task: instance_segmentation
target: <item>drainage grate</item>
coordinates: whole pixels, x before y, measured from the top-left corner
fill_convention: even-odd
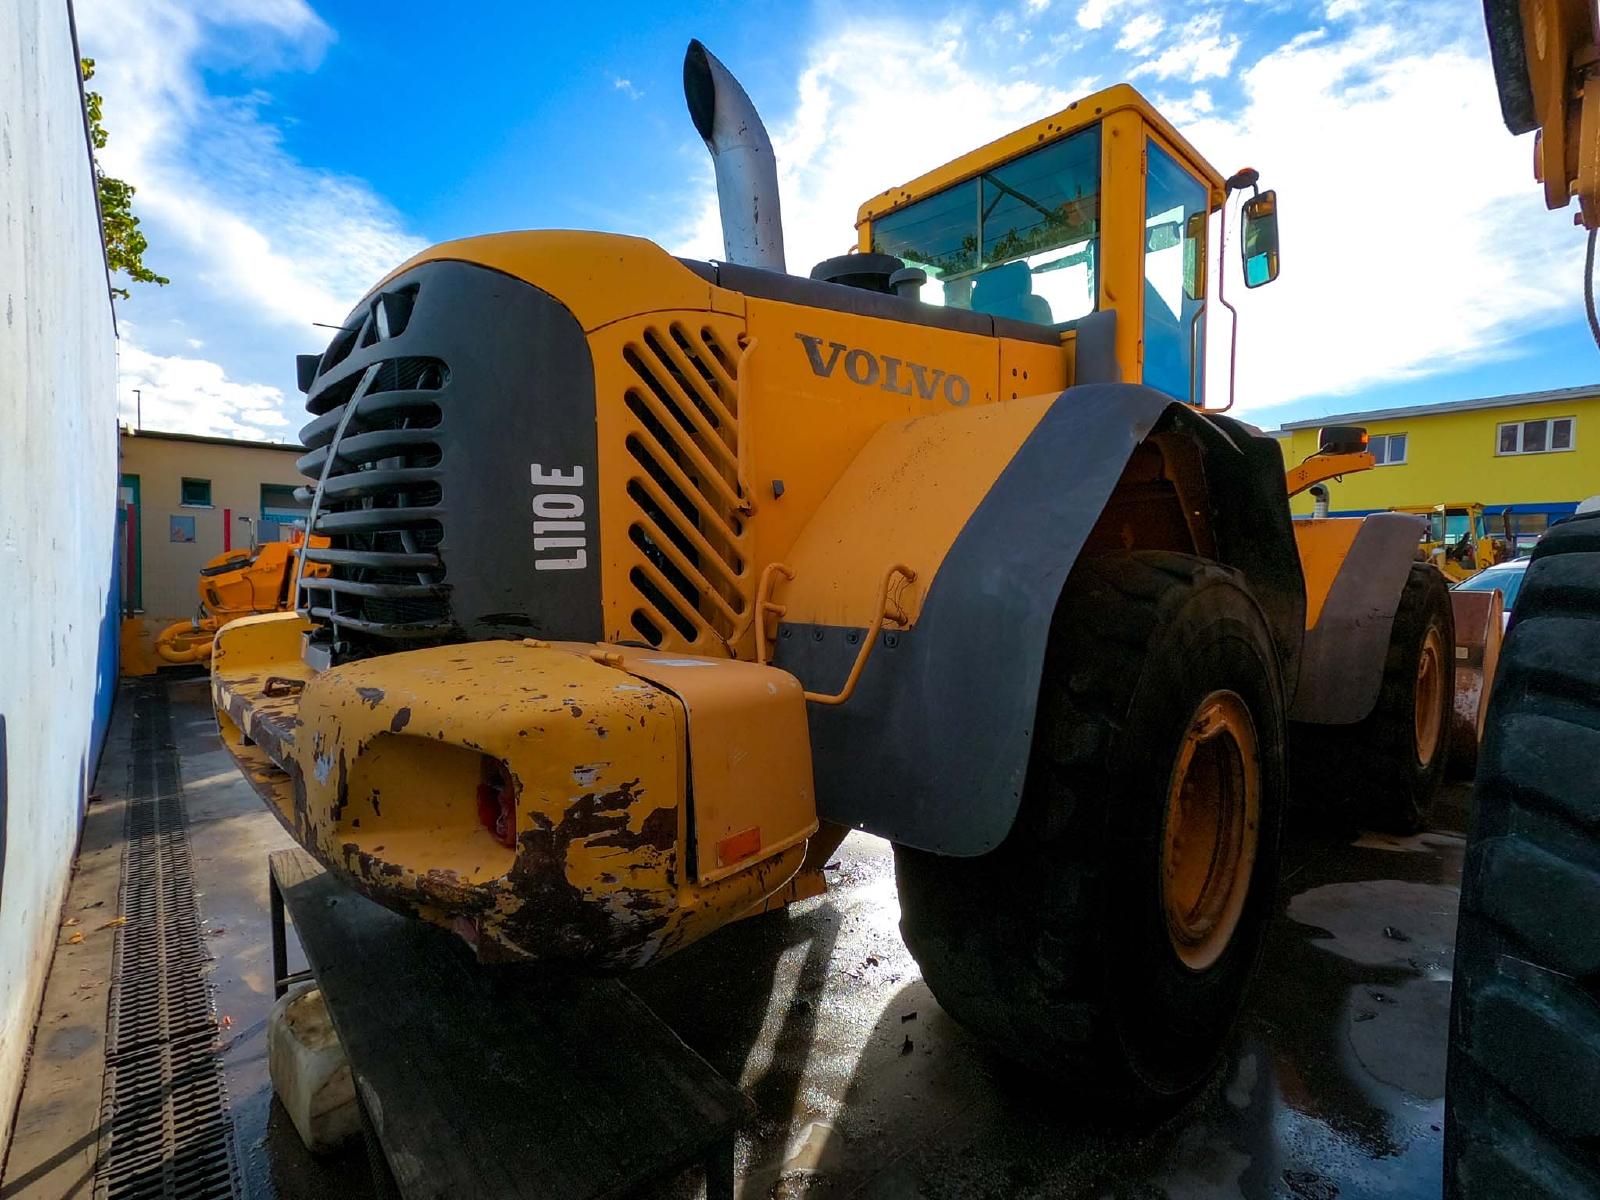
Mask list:
[[[98,1200],[220,1200],[238,1195],[232,1132],[220,1065],[215,1056],[216,1016],[204,971],[208,962],[195,905],[181,784],[164,684],[150,680],[134,688],[129,790],[120,902],[126,922],[117,932],[95,1195]]]

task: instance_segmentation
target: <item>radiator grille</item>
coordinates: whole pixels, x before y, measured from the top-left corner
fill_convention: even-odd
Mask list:
[[[415,355],[369,359],[341,373],[335,369],[355,351],[370,349],[399,336],[409,323],[418,295],[414,285],[374,296],[361,320],[347,327],[324,354],[321,370],[327,374],[312,387],[306,406],[315,419],[300,432],[308,453],[298,461],[299,469],[314,481],[320,479],[333,440],[349,405],[356,403],[324,485],[314,532],[330,537],[329,548],[307,550],[306,561],[328,564],[327,575],[302,578],[300,606],[319,625],[330,626],[334,642],[376,643],[378,649],[445,639],[453,633],[439,547],[442,537],[442,452],[436,431],[450,386],[450,368],[441,358]],[[308,499],[315,486],[301,490]]]
[[[628,505],[628,551],[633,630],[653,646],[669,642],[702,650],[729,643],[748,625],[751,605],[745,514],[738,470],[737,347],[707,326],[674,321],[648,325],[622,348],[626,374],[624,438],[629,474],[624,489]]]

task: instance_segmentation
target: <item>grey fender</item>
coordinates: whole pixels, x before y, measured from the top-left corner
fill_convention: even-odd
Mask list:
[[[1202,416],[1152,388],[1113,383],[1070,388],[1059,396],[968,518],[932,581],[914,628],[881,634],[851,699],[838,707],[812,705],[809,713],[819,816],[921,849],[958,856],[982,854],[1003,842],[1016,816],[1027,773],[1047,639],[1062,587],[1139,444],[1157,433],[1176,432],[1194,443],[1203,478],[1196,497],[1205,505],[1218,559],[1244,573],[1274,635],[1289,694],[1303,625],[1304,593],[1285,494],[1281,453],[1275,443],[1233,420]],[[773,663],[798,675],[809,691],[838,691],[855,658],[864,630],[788,623],[781,628]]]
[[[1291,720],[1314,724],[1352,724],[1365,719],[1376,706],[1395,616],[1410,571],[1415,562],[1423,518],[1401,513],[1377,513],[1365,518],[1332,584],[1315,626],[1307,630],[1303,641],[1301,668],[1290,711]]]

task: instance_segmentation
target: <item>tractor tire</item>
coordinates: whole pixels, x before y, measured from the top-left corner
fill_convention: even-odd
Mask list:
[[[1445,778],[1454,701],[1455,631],[1448,584],[1441,572],[1426,562],[1411,566],[1395,615],[1378,695],[1372,712],[1358,724],[1342,726],[1295,723],[1291,729],[1291,769],[1294,792],[1340,810],[1354,803],[1356,816],[1371,829],[1409,835],[1424,829]]]
[[[1033,1070],[1068,1079],[1099,1114],[1124,1120],[1156,1117],[1199,1087],[1215,1067],[1242,1004],[1273,908],[1286,780],[1284,755],[1285,707],[1280,667],[1267,625],[1239,575],[1214,563],[1174,552],[1130,552],[1081,560],[1069,576],[1054,618],[1045,661],[1031,758],[1016,823],[1002,845],[978,857],[960,858],[895,847],[904,939],[940,1005],[987,1047]]]
[[[1479,759],[1463,875],[1454,964],[1445,1132],[1446,1196],[1451,1200],[1486,1200],[1499,1197],[1600,1200],[1600,863],[1600,518],[1600,513],[1552,528],[1534,552],[1501,655]]]

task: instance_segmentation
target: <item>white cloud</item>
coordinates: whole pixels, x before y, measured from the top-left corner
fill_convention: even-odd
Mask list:
[[[228,0],[199,7],[176,0],[88,0],[79,7],[79,26],[86,53],[98,60],[95,87],[104,95],[111,140],[100,156],[105,169],[137,186],[135,206],[150,242],[146,262],[175,281],[164,294],[141,286],[124,306],[124,365],[148,360],[190,364],[167,372],[162,389],[175,430],[199,429],[214,422],[209,410],[222,387],[247,390],[251,413],[272,395],[287,414],[298,408],[277,386],[232,380],[217,364],[213,380],[179,353],[202,341],[221,362],[271,363],[272,379],[292,379],[293,355],[325,340],[309,323],[339,321],[372,282],[421,246],[393,211],[362,182],[297,162],[283,147],[268,95],[222,96],[209,92],[201,71],[247,64],[253,73],[314,68],[334,35],[303,0]],[[182,336],[145,317],[177,306],[182,313]],[[127,331],[129,317],[141,323],[138,344]],[[186,403],[180,391],[186,380],[197,385]]]
[[[1084,0],[1077,11],[1076,20],[1078,25],[1086,29],[1096,30],[1102,28],[1116,10],[1126,6],[1130,0]]]
[[[619,76],[612,76],[612,84],[614,89],[622,92],[631,100],[640,100],[645,93],[637,88],[629,79]]]
[[[285,396],[280,389],[268,385],[243,383],[228,378],[223,368],[214,362],[187,357],[154,355],[138,348],[125,329],[119,352],[123,423],[133,425],[137,413],[144,429],[273,441],[294,441],[297,429],[284,414]]]
[[[1218,112],[1185,125],[1184,131],[1225,173],[1248,163],[1263,170],[1263,185],[1279,190],[1284,269],[1278,282],[1254,292],[1233,291],[1244,317],[1240,331],[1239,386],[1243,407],[1259,408],[1315,394],[1343,394],[1463,367],[1502,355],[1513,338],[1570,312],[1583,248],[1562,216],[1545,213],[1528,168],[1528,144],[1504,133],[1488,61],[1473,40],[1419,45],[1413,32],[1379,24],[1362,27],[1346,39],[1300,37],[1242,71],[1245,105],[1234,117]],[[1238,282],[1236,240],[1229,246],[1230,283]],[[1226,321],[1214,319],[1214,339],[1226,331]]]
[[[1150,13],[1141,13],[1126,21],[1116,45],[1117,50],[1141,52],[1162,33],[1166,26],[1164,19]]]
[[[1181,128],[1195,123],[1205,118],[1213,112],[1215,106],[1211,93],[1207,89],[1199,88],[1187,97],[1173,99],[1157,96],[1154,101],[1161,113],[1170,121]]]
[[[1026,9],[1029,15],[1035,15],[1044,12],[1050,7],[1051,0],[1026,0]]]
[[[1178,77],[1197,83],[1207,79],[1227,77],[1241,46],[1239,36],[1222,34],[1220,13],[1211,12],[1192,19],[1176,32],[1176,40],[1160,54],[1136,66],[1130,73],[1133,78],[1150,73],[1162,80]]]

